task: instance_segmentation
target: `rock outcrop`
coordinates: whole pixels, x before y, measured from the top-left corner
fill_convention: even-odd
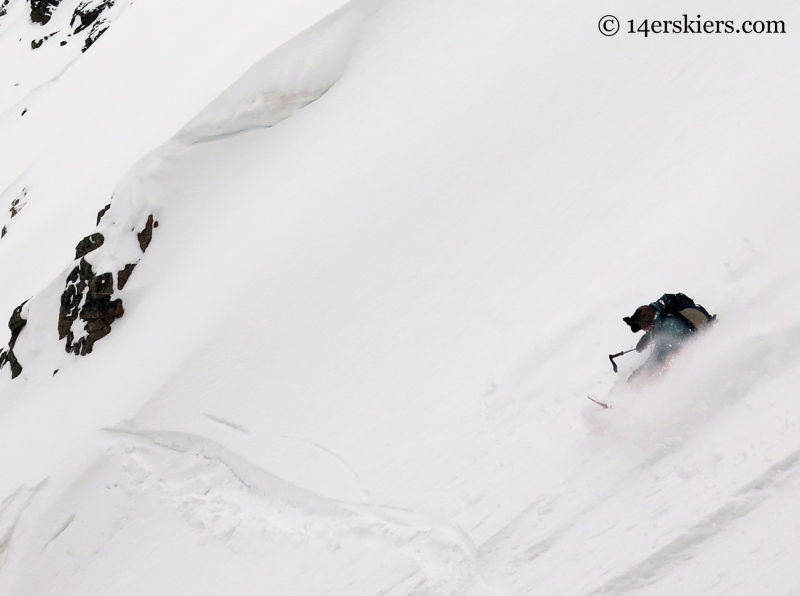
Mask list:
[[[11,203],[9,210],[10,216],[8,222],[10,222],[14,217],[20,213],[27,203],[28,189],[27,187],[23,187],[15,199]],[[8,230],[5,224],[0,231],[0,238],[4,237]]]
[[[88,236],[81,240],[76,247],[76,252],[75,259],[79,259],[92,252],[104,244],[104,236],[99,233],[95,233]]]
[[[43,25],[49,22],[54,11],[58,6],[62,0],[30,0],[31,8],[30,19],[32,23]]]
[[[109,334],[114,321],[124,315],[122,299],[111,299],[114,289],[113,276],[111,272],[96,275],[92,267],[84,258],[79,263],[68,276],[65,290],[62,294],[58,323],[59,339],[66,339],[65,351],[80,355],[91,354],[95,342]],[[84,322],[83,334],[76,340],[72,325],[79,319]]]
[[[124,315],[122,298],[111,299],[116,290],[123,290],[135,268],[136,263],[128,263],[116,273],[116,289],[114,273],[110,272],[97,273],[92,265],[83,257],[105,245],[105,239],[102,233],[94,233],[81,240],[76,247],[76,260],[80,260],[67,277],[65,288],[61,296],[58,323],[59,339],[66,340],[65,350],[76,355],[84,356],[92,352],[95,343],[110,333],[114,321]],[[138,242],[143,254],[152,240],[153,231],[158,225],[151,213],[147,219],[145,226],[137,235]],[[108,205],[98,213],[98,225],[111,206]],[[83,328],[79,327],[79,321],[83,322]]]
[[[115,4],[114,0],[88,0],[77,7],[70,23],[72,26],[77,20],[78,26],[74,29],[73,34],[76,34],[90,27],[89,32],[85,40],[82,52],[87,51],[110,26],[110,20],[102,15]]]
[[[73,40],[84,43],[80,51],[85,53],[110,26],[112,22],[121,12],[127,3],[120,3],[115,0],[83,0],[74,9],[67,28],[62,21],[51,23],[55,12],[63,5],[62,0],[30,0],[30,22],[38,27],[29,31],[32,35],[27,41],[32,49],[38,49],[51,38],[57,38],[60,46],[66,46],[69,41]],[[6,14],[9,0],[0,0],[0,17]]]
[[[127,264],[124,268],[117,273],[117,289],[122,290],[126,284],[136,265],[134,264]]]
[[[70,21],[70,26],[74,26],[73,34],[79,33],[93,25],[104,11],[114,5],[114,0],[102,0],[100,1],[89,1],[83,2],[76,8]]]
[[[158,226],[157,222],[154,223],[153,215],[150,215],[147,220],[145,227],[141,232],[137,234],[138,239],[140,247],[143,253],[144,253],[152,240],[153,228]]]
[[[8,324],[11,333],[11,337],[7,349],[0,350],[0,370],[7,364],[10,364],[12,380],[21,374],[23,369],[13,351],[20,333],[27,323],[27,320],[22,317],[22,312],[27,300],[14,310]]]
[[[106,212],[110,209],[111,205],[110,203],[98,212],[96,224],[98,227],[102,219]]]

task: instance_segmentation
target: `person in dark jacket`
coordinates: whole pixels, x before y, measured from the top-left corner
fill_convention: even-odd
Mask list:
[[[623,318],[634,333],[645,330],[645,335],[637,342],[636,351],[643,352],[648,346],[653,345],[653,351],[643,365],[633,371],[628,380],[630,381],[644,373],[652,374],[663,371],[670,360],[694,333],[702,329],[717,317],[712,316],[701,306],[696,304],[689,298],[682,294],[664,294],[658,301],[638,307],[632,316]]]

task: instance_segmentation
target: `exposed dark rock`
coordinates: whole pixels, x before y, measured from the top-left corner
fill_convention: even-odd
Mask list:
[[[23,200],[28,196],[28,188],[24,187],[16,198],[12,201],[9,210],[11,220],[19,213],[20,213],[27,203]],[[23,115],[27,110],[27,109],[23,111]]]
[[[105,214],[110,208],[111,207],[110,203],[98,212],[97,219],[97,224],[95,225],[99,225],[102,219]]]
[[[24,116],[27,112],[28,111],[26,107],[24,110],[23,108],[23,112],[22,110],[21,116]]]
[[[67,41],[61,41],[60,44],[60,46],[65,46],[67,43]]]
[[[112,295],[114,291],[113,277],[112,273],[108,272],[92,278],[89,282],[88,287],[89,292],[88,295],[89,299],[94,300]]]
[[[37,49],[43,45],[44,41],[44,39],[40,39],[38,40],[31,40],[31,44],[30,44],[32,49]]]
[[[3,1],[0,5],[0,17],[4,16],[7,12],[7,7],[10,1],[11,0],[3,0]]]
[[[77,26],[73,31],[73,35],[86,29],[95,23],[102,12],[106,9],[114,5],[114,0],[106,0],[91,8],[89,2],[83,2],[76,8],[69,25],[73,26],[76,20],[79,22]]]
[[[27,300],[14,310],[8,324],[8,326],[11,331],[11,338],[9,342],[9,350],[13,350],[18,337],[24,327],[27,323],[27,320],[21,317],[21,312],[24,306],[27,302]]]
[[[137,264],[127,264],[124,268],[117,273],[117,289],[122,290],[126,284],[136,265]]]
[[[20,198],[24,198],[27,194],[27,189],[23,189],[21,196],[17,198],[12,201],[11,206],[9,210],[12,218],[22,210],[22,206],[20,206]]]
[[[108,28],[110,25],[102,21],[97,21],[99,22],[95,23],[85,41],[84,46],[81,51],[86,52],[100,37]]]
[[[90,252],[91,252],[103,245],[104,241],[103,235],[99,233],[95,233],[88,236],[81,240],[76,247],[76,254],[75,259],[81,258]]]
[[[94,319],[88,321],[85,326],[86,331],[90,333],[95,333],[102,330],[105,330],[106,326],[110,331],[110,327],[103,319]]]
[[[13,379],[20,375],[23,369],[13,351],[17,340],[22,330],[27,323],[27,320],[22,318],[21,313],[23,308],[27,300],[14,310],[8,324],[9,329],[11,330],[11,338],[8,345],[8,349],[0,350],[0,369],[8,363],[11,368],[11,378]]]
[[[11,369],[11,378],[13,379],[20,375],[23,369],[12,350],[2,350],[0,353],[0,370],[8,363]]]
[[[109,296],[105,296],[96,299],[88,298],[85,303],[80,312],[80,319],[87,321],[104,321],[110,318],[109,325],[115,319],[123,316],[124,311],[121,299],[111,300]]]
[[[73,269],[68,276],[65,289],[61,296],[58,324],[59,339],[67,338],[67,351],[70,351],[72,340],[71,325],[78,318],[80,305],[89,280],[94,276],[90,265],[82,258],[80,264]]]
[[[8,357],[8,361],[10,365],[11,369],[11,378],[13,379],[17,377],[22,373],[23,367],[21,366],[13,352],[9,352]]]
[[[0,238],[4,237],[5,236],[7,232],[7,229],[4,225],[1,231],[0,229]]]
[[[123,316],[124,312],[122,299],[110,300],[114,290],[113,274],[109,272],[95,275],[91,266],[85,259],[81,259],[80,264],[70,272],[64,292],[62,293],[58,324],[59,339],[66,339],[65,351],[80,355],[91,353],[95,342],[109,334],[114,320]],[[79,318],[85,322],[84,327],[85,335],[76,341],[72,329],[73,323]]]
[[[118,299],[112,301],[110,297],[106,296],[98,299],[92,299],[88,297],[86,302],[80,313],[80,318],[86,322],[85,327],[87,335],[76,342],[73,350],[76,354],[85,355],[92,352],[94,343],[111,332],[111,326],[115,319],[122,317],[124,313],[122,301]]]
[[[31,6],[31,11],[30,18],[31,22],[43,25],[49,21],[54,11],[62,0],[30,0]]]
[[[144,253],[152,240],[152,235],[153,231],[154,223],[153,215],[151,213],[148,217],[145,227],[142,231],[137,234],[140,247]]]
[[[83,239],[76,247],[76,259],[80,259],[78,263],[67,276],[64,290],[61,296],[58,323],[59,339],[65,339],[65,350],[76,355],[86,355],[92,352],[95,343],[110,333],[114,321],[125,314],[122,299],[112,299],[114,292],[114,274],[110,272],[97,274],[83,256],[103,245],[105,239],[101,233],[95,233]],[[141,248],[144,253],[152,240],[153,229],[158,225],[151,213],[147,219],[145,227],[136,235]],[[131,263],[116,273],[117,289],[122,290],[137,264]],[[97,219],[98,225],[110,206],[106,205],[98,214]],[[79,331],[75,326],[78,320],[83,321],[83,330]]]

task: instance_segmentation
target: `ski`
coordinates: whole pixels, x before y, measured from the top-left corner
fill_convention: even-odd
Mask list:
[[[607,404],[594,399],[592,397],[588,396],[587,396],[590,400],[602,407],[602,408],[607,409],[611,408],[611,406]]]

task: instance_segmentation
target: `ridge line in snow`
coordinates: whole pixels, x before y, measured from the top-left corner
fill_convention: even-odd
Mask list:
[[[293,440],[304,443],[314,448],[318,451],[327,455],[333,458],[348,470],[360,491],[364,494],[367,499],[371,498],[370,492],[363,487],[361,480],[357,472],[349,465],[345,459],[329,449],[312,441],[307,440],[302,438],[283,435],[282,438]]]
[[[669,542],[625,572],[616,576],[588,594],[594,596],[602,594],[619,595],[642,587],[652,582],[654,578],[673,563],[686,558],[686,551],[720,534],[728,525],[749,514],[771,497],[766,489],[779,486],[792,474],[797,474],[800,461],[800,448],[766,470],[756,478],[739,489],[721,506],[684,531],[676,538]]]
[[[218,424],[229,428],[239,432],[243,434],[249,438],[252,434],[243,426],[231,421],[224,418],[218,417],[204,412],[203,415],[212,421]]]

